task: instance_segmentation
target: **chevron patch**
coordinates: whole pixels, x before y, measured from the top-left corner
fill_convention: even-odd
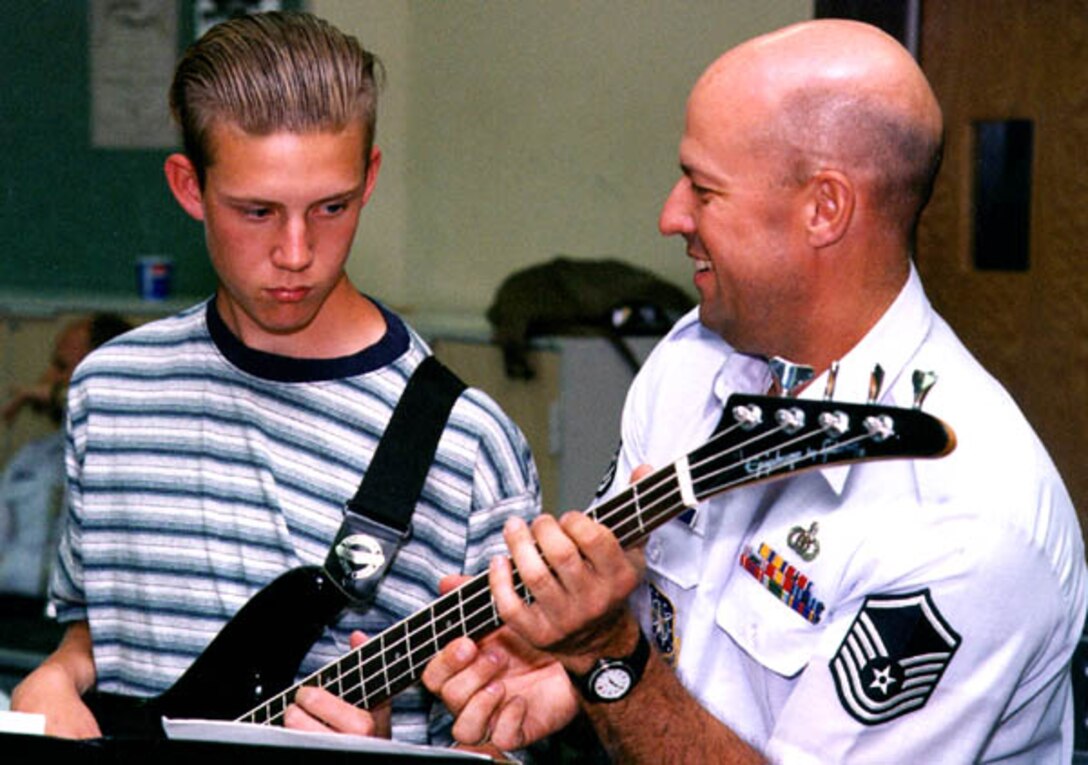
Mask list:
[[[829,666],[844,710],[864,725],[878,725],[919,709],[926,704],[962,640],[939,612],[927,589],[919,592],[893,596],[871,596],[867,598]]]

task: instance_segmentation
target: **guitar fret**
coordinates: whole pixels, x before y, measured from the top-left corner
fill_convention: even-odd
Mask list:
[[[405,646],[406,636],[397,633],[405,631],[403,625],[398,629],[394,626],[394,631],[386,633],[389,639],[385,647],[390,658],[387,662],[386,667],[387,687],[392,696],[392,688],[397,679],[411,674],[412,670],[410,656]]]
[[[266,720],[271,721],[277,720],[280,721],[284,718],[289,701],[287,695],[281,694],[273,698],[270,704],[265,707],[264,710],[268,716]],[[275,707],[275,712],[270,711]]]
[[[365,699],[364,684],[364,677],[358,655],[350,654],[349,656],[351,665],[344,673],[341,678],[342,698],[350,703],[357,705]]]
[[[323,688],[338,696],[342,695],[339,682],[340,678],[337,664],[333,664],[323,669],[319,673],[319,685]]]
[[[637,484],[632,487],[632,502],[634,509],[634,518],[637,523],[637,534],[640,536],[645,533],[644,529],[643,510],[640,501],[640,490]],[[619,530],[618,528],[613,531],[619,536]]]
[[[371,653],[375,653],[369,662],[364,662],[364,672],[369,676],[373,676],[378,686],[375,690],[375,694],[383,691],[388,694],[391,690],[387,664],[385,660],[385,641],[386,633],[383,632],[371,641],[375,644],[371,648]]]
[[[407,620],[408,627],[407,631],[409,642],[418,646],[417,650],[425,654],[429,651],[436,654],[439,650],[435,630],[435,622],[428,611],[423,611],[411,617]]]
[[[639,538],[660,524],[662,517],[684,506],[673,501],[680,494],[675,472],[670,468],[665,468],[654,475],[653,480],[647,481],[645,485],[636,484],[640,489],[634,496],[638,527],[631,531],[628,520],[615,524],[614,533],[622,540],[630,540]],[[661,510],[663,504],[666,510]]]
[[[641,529],[632,534],[626,534],[619,537],[622,544],[627,544],[653,530],[685,508],[686,506],[680,498],[680,491],[674,480],[671,484],[667,482],[656,489],[652,502],[644,504],[640,511],[643,518]]]
[[[430,609],[434,614],[432,619],[434,626],[434,630],[436,645],[446,642],[446,636],[455,630],[459,622],[457,615],[459,608],[459,595],[454,596],[448,595]]]

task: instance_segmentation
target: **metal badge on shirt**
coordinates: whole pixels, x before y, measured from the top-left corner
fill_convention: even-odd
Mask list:
[[[893,596],[871,596],[867,598],[829,666],[844,710],[862,724],[875,726],[924,707],[961,642],[961,638],[943,618],[933,601],[928,588],[919,592]]]
[[[811,562],[817,557],[820,551],[820,544],[817,538],[817,534],[819,527],[817,522],[813,521],[807,529],[800,526],[793,527],[788,535],[787,543],[790,548],[799,554],[804,561]]]

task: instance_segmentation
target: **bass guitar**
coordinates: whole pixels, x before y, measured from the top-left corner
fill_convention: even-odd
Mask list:
[[[418,680],[428,662],[447,644],[463,635],[477,640],[502,625],[483,573],[300,681],[292,682],[303,657],[322,632],[346,606],[348,600],[322,568],[314,566],[292,569],[262,589],[241,609],[175,684],[161,695],[144,699],[91,692],[85,697],[106,736],[162,736],[161,717],[218,719],[260,724],[282,724],[284,713],[300,686],[320,686],[358,707],[373,708]],[[586,513],[610,529],[626,548],[638,542],[662,524],[704,500],[729,490],[837,464],[896,458],[943,457],[955,448],[955,437],[949,426],[920,410],[921,395],[912,409],[883,406],[736,394],[729,398],[723,420],[707,442],[670,465],[659,469]],[[516,587],[527,601],[531,598],[515,574]]]

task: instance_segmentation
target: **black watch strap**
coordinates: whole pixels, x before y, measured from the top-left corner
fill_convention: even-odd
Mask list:
[[[637,643],[632,653],[625,657],[600,657],[586,674],[581,675],[568,671],[568,677],[586,700],[596,703],[608,703],[618,701],[627,696],[643,676],[650,654],[650,643],[640,628]]]

